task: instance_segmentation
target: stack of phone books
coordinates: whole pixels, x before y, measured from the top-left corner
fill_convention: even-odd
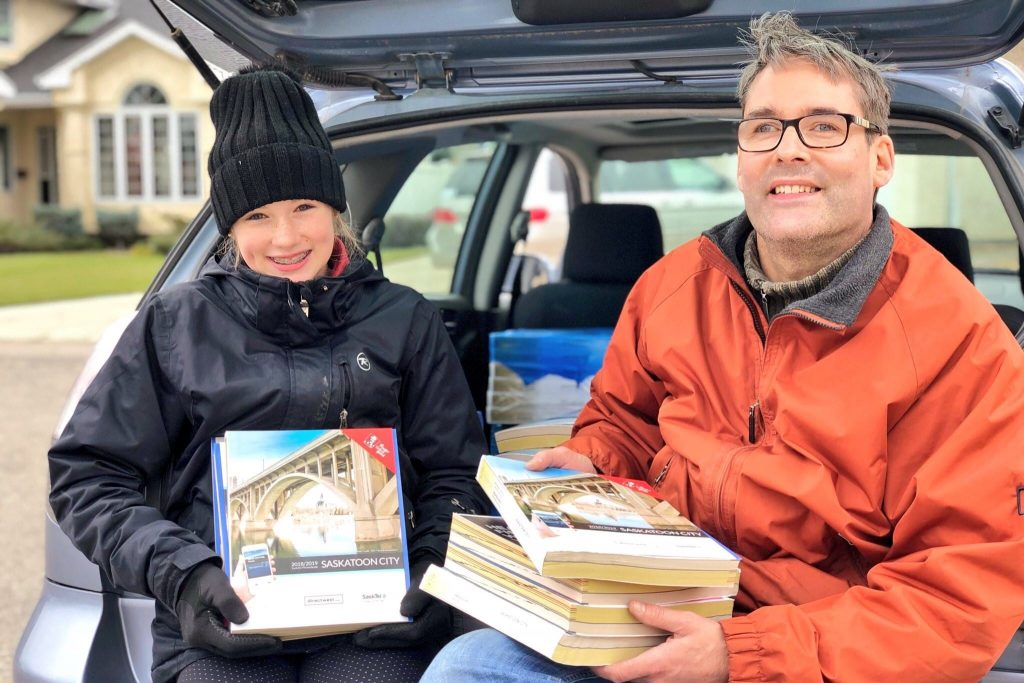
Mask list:
[[[555,447],[569,439],[575,420],[574,416],[525,423],[500,429],[494,432],[495,445],[498,453],[502,454],[511,452],[532,453],[543,449]]]
[[[664,502],[659,502],[645,483],[558,469],[530,472],[517,460],[484,455],[477,477],[502,517],[455,515],[444,567],[431,567],[421,585],[426,591],[557,662],[574,665],[603,665],[631,658],[664,641],[668,634],[639,622],[627,610],[628,601],[640,600],[717,619],[730,617],[739,579],[739,558]]]
[[[351,632],[376,624],[408,621],[398,610],[409,585],[405,518],[395,435],[391,428],[370,429],[253,431],[229,431],[211,443],[215,546],[235,590],[244,601],[251,617],[243,625],[231,624],[233,633],[261,633],[288,639]]]

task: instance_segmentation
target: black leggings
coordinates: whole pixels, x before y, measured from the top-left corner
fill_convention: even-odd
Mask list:
[[[323,650],[306,654],[285,655],[232,659],[214,656],[194,662],[181,671],[177,679],[178,683],[411,683],[417,683],[437,651],[437,647],[374,650],[357,647],[349,636]]]

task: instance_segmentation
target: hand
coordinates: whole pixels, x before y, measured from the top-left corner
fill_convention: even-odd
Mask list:
[[[353,639],[356,645],[370,649],[414,647],[428,642],[442,644],[451,632],[452,624],[451,608],[420,589],[419,584],[428,566],[436,563],[431,559],[421,559],[414,564],[412,570],[412,586],[401,602],[400,611],[403,616],[414,618],[412,622],[385,624],[365,629],[356,633]]]
[[[248,577],[245,567],[245,563],[244,558],[240,557],[230,579],[231,586],[243,603],[249,602],[254,596],[249,586]],[[270,558],[271,574],[276,574],[276,563],[275,559],[271,554]]]
[[[526,469],[536,471],[545,469],[550,467],[561,468],[590,473],[597,473],[596,469],[589,457],[563,446],[558,446],[553,448],[540,451],[533,456],[525,465]]]
[[[196,566],[186,578],[175,606],[175,610],[184,640],[191,646],[202,648],[221,656],[233,658],[272,654],[281,650],[281,640],[270,636],[231,634],[225,626],[224,618],[234,623],[242,623],[249,619],[249,613],[222,570],[213,562],[205,562]]]
[[[247,574],[245,570],[244,560],[240,557],[230,579],[230,583],[236,594],[244,604],[248,602],[254,597],[249,589]]]
[[[691,613],[634,601],[629,604],[630,613],[642,623],[669,631],[673,634],[665,642],[629,660],[593,669],[599,676],[618,683],[635,680],[647,683],[726,683],[728,679],[728,652],[723,631],[717,622]]]

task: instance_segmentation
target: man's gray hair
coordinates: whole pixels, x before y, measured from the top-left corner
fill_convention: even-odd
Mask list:
[[[860,102],[866,117],[884,132],[888,130],[891,96],[889,85],[881,74],[892,69],[872,63],[855,53],[837,39],[817,35],[800,27],[790,12],[764,13],[752,20],[748,31],[741,34],[740,41],[749,51],[751,60],[742,71],[737,90],[739,101],[744,109],[751,84],[758,74],[768,66],[776,66],[792,60],[802,60],[812,63],[827,74],[834,81],[847,77],[860,88]]]

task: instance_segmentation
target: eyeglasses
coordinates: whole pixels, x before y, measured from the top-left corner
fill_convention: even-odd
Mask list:
[[[781,142],[787,128],[794,127],[801,142],[808,148],[830,148],[842,146],[848,139],[850,124],[856,124],[874,133],[883,133],[878,126],[863,118],[855,115],[842,113],[830,113],[828,114],[813,114],[791,119],[761,118],[742,119],[738,124],[737,136],[739,148],[746,152],[767,152],[776,149]]]

